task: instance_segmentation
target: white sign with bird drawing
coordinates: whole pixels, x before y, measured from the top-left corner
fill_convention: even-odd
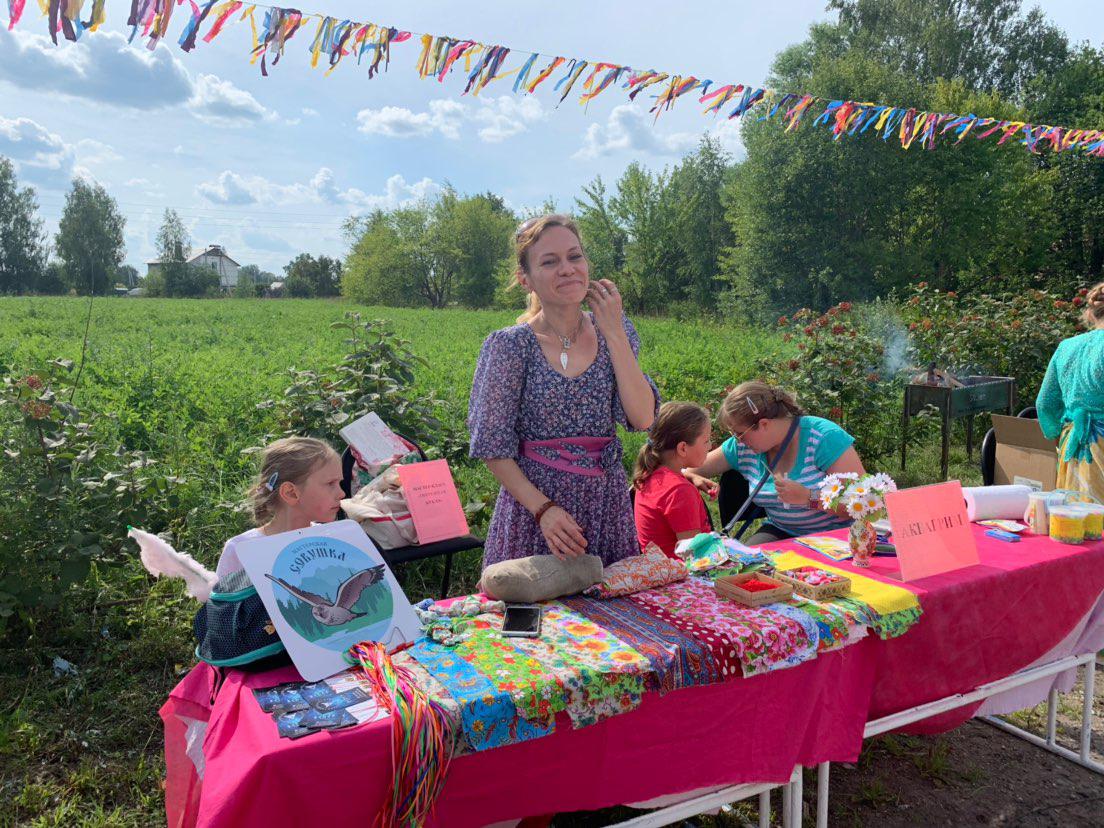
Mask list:
[[[350,646],[362,641],[381,641],[389,650],[417,638],[422,629],[411,605],[373,543],[354,520],[345,520],[294,531],[242,541],[238,553],[297,669],[306,681],[315,681],[332,675],[348,667],[343,655]]]

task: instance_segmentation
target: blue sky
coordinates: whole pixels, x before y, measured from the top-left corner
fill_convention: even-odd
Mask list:
[[[6,32],[6,8],[0,14],[0,154],[14,159],[21,181],[37,188],[42,215],[52,236],[71,177],[81,175],[100,181],[117,200],[127,219],[126,260],[144,274],[163,211],[169,206],[183,215],[196,247],[221,243],[240,264],[254,263],[277,273],[297,252],[343,256],[342,221],[352,213],[399,205],[434,193],[447,181],[463,192],[493,190],[517,210],[538,205],[549,197],[568,210],[581,187],[599,174],[611,184],[634,159],[656,169],[674,162],[709,129],[737,156],[741,153],[737,123],[713,120],[688,95],[653,126],[643,94],[630,106],[623,91],[609,89],[584,110],[575,94],[558,107],[549,82],[530,97],[510,94],[510,81],[493,82],[479,97],[461,96],[463,77],[456,71],[443,83],[417,77],[417,39],[393,47],[390,71],[369,81],[366,68],[347,60],[328,77],[308,65],[313,22],[290,42],[284,58],[265,79],[249,60],[249,25],[235,22],[216,40],[185,55],[176,45],[187,7],[178,8],[167,41],[152,51],[125,42],[128,2],[108,0],[106,26],[73,44],[50,45],[35,0],[14,32]],[[823,0],[785,0],[773,3],[684,2],[679,5],[565,0],[553,4],[485,3],[304,0],[301,10],[513,47],[507,71],[531,51],[619,63],[711,78],[718,83],[761,84],[777,51],[804,38],[809,24],[826,19]],[[1104,4],[1082,0],[1053,0],[1039,5],[1074,40],[1104,41]]]

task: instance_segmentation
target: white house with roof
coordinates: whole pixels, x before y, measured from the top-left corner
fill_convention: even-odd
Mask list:
[[[240,269],[240,265],[228,255],[222,245],[210,245],[187,260],[187,264],[199,267],[209,267],[213,269],[219,274],[220,288],[225,291],[233,290],[238,285],[238,273]],[[160,259],[147,261],[147,276],[156,273],[160,268],[162,263]]]

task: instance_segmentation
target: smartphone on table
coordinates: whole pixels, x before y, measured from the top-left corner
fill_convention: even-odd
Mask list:
[[[502,627],[502,634],[506,637],[520,637],[535,638],[540,636],[542,616],[542,609],[540,605],[518,604],[506,606]]]

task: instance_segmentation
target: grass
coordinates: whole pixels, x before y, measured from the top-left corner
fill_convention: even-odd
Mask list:
[[[339,334],[328,327],[350,309],[368,318],[385,318],[430,365],[419,371],[413,392],[443,399],[440,417],[455,429],[463,429],[473,366],[486,333],[513,322],[513,312],[438,311],[359,307],[326,300],[95,300],[86,363],[76,401],[82,411],[94,413],[98,426],[133,448],[143,449],[192,483],[177,543],[211,567],[224,539],[246,528],[246,516],[233,509],[253,471],[253,457],[241,453],[275,431],[270,412],[257,410],[256,403],[283,393],[289,368],[322,369],[334,364],[347,350]],[[135,560],[121,569],[98,571],[39,626],[0,639],[0,799],[0,824],[149,826],[163,820],[161,727],[156,710],[193,660],[189,625],[195,606],[176,583],[152,582]],[[730,325],[638,318],[643,368],[655,378],[665,399],[685,399],[716,406],[727,387],[754,375],[757,362],[782,348],[775,334]],[[65,298],[0,298],[0,373],[29,371],[54,357],[80,358],[87,300]],[[482,464],[461,464],[453,469],[463,501],[493,501],[497,487]],[[403,573],[404,586],[413,600],[437,592],[441,563],[432,560]],[[938,445],[911,452],[906,482],[931,482],[938,475]],[[453,575],[454,592],[469,591],[478,574],[478,555],[468,555]],[[952,456],[951,475],[976,481],[976,465],[963,456],[961,435]],[[51,665],[56,656],[74,664],[77,672],[58,676]],[[626,458],[634,457],[643,437],[625,435]],[[486,529],[487,509],[474,520],[475,531]],[[880,468],[899,476],[894,457]],[[872,802],[884,800],[884,792],[869,791]]]

